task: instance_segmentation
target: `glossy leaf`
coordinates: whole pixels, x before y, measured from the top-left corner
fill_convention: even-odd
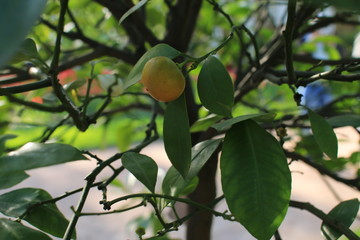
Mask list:
[[[162,43],[155,46],[146,52],[138,61],[132,69],[129,74],[127,78],[125,79],[124,88],[125,89],[136,83],[141,80],[141,77],[143,68],[147,61],[154,57],[159,56],[164,56],[168,57],[172,59],[180,55],[181,53],[177,50],[170,46]]]
[[[264,120],[273,120],[276,114],[274,113],[259,113],[257,114],[252,114],[244,115],[229,119],[213,125],[211,126],[219,132],[224,131],[225,131],[231,127],[233,125],[239,122],[244,121],[250,119],[263,121]]]
[[[240,223],[255,237],[260,240],[268,240],[278,228],[285,217],[289,204],[291,188],[291,176],[285,155],[280,145],[274,137],[252,120],[247,120],[235,124],[227,131],[224,141],[220,160],[221,176],[222,186],[226,201],[231,212]]]
[[[338,222],[341,222],[344,226],[349,227],[351,226],[357,215],[359,208],[359,200],[357,199],[352,199],[350,200],[344,201],[340,203],[328,213],[328,216],[332,218]],[[339,237],[343,234],[332,227],[323,223],[321,227],[321,231],[325,239],[330,240],[335,240],[339,238]]]
[[[360,115],[351,114],[349,115],[342,115],[331,117],[325,120],[333,127],[341,127],[345,126],[360,127]]]
[[[218,115],[214,115],[212,114],[204,118],[200,119],[193,124],[190,129],[190,132],[194,133],[195,132],[199,132],[207,130],[207,129],[218,121],[222,119],[223,117]]]
[[[12,187],[21,182],[29,177],[30,176],[23,171],[14,171],[16,172],[12,172],[2,173],[0,175],[0,189],[4,189]]]
[[[194,190],[198,181],[191,182],[195,178],[189,179],[191,178],[187,177],[184,179],[181,175],[174,167],[170,167],[167,172],[163,181],[162,186],[162,190],[165,195],[178,196],[180,196],[188,194]],[[192,182],[193,184],[194,185],[190,186]],[[188,187],[187,191],[184,190]],[[188,189],[191,188],[191,190]]]
[[[57,237],[62,237],[64,234],[68,224],[68,220],[64,216],[58,209],[56,205],[52,203],[35,206],[29,209],[29,207],[40,202],[51,199],[53,198],[45,191],[40,189],[30,188],[22,188],[24,189],[19,189],[0,195],[0,212],[7,216],[18,218],[24,216],[24,220],[28,222],[34,226],[50,234]]]
[[[194,179],[205,164],[218,147],[222,140],[220,139],[213,140],[209,140],[199,143],[193,147],[192,152],[192,159],[188,175],[184,179],[181,175],[173,166],[168,171],[163,181],[162,188],[164,194],[169,195],[175,196],[184,195],[185,190],[194,180]],[[189,191],[186,192],[189,193]]]
[[[198,91],[199,97],[203,105],[209,110],[214,113],[224,116],[231,117],[232,115],[232,109],[234,101],[234,90],[232,80],[222,63],[214,56],[210,56],[205,62],[200,72],[198,79]]]
[[[19,1],[0,0],[0,31],[2,36],[0,39],[0,66],[4,65],[17,50],[28,33],[40,15],[46,3],[46,0]]]
[[[145,155],[133,152],[127,152],[121,158],[123,166],[130,172],[142,183],[152,192],[155,192],[155,187],[157,178],[158,168],[158,167],[155,161],[151,158]]]
[[[22,171],[37,168],[58,164],[78,160],[82,160],[86,159],[79,150],[75,148],[70,145],[55,143],[48,144],[36,143],[27,143],[19,149],[15,151],[11,152],[7,155],[0,157],[0,175],[4,174],[11,172]]]
[[[185,178],[190,168],[191,158],[191,140],[189,128],[189,123],[187,111],[186,106],[186,102],[184,94],[177,99],[168,103],[164,114],[163,133],[165,150],[170,161],[175,168]]]
[[[126,12],[123,15],[120,19],[119,21],[119,25],[128,17],[133,13],[139,9],[144,5],[145,5],[145,2],[146,4],[148,0],[142,0],[137,3],[137,4],[132,7]]]
[[[0,218],[0,240],[22,240],[26,239],[27,240],[51,240],[51,238],[43,233],[27,227],[18,222],[13,221],[8,219]]]
[[[308,114],[311,124],[311,128],[313,132],[314,137],[320,148],[323,152],[333,160],[337,160],[338,146],[337,138],[334,132],[332,127],[330,125],[323,117],[311,110],[311,109],[307,108]]]

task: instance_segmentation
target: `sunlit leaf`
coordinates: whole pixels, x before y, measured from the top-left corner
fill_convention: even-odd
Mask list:
[[[136,83],[141,80],[142,71],[144,66],[148,60],[157,56],[164,56],[168,57],[172,59],[180,55],[181,53],[177,50],[170,46],[162,43],[155,46],[146,52],[138,61],[132,69],[129,74],[124,83],[124,89],[125,89]]]
[[[291,188],[291,176],[287,161],[282,148],[275,138],[252,120],[247,120],[235,124],[227,131],[224,141],[220,160],[221,176],[222,186],[226,201],[231,212],[240,223],[256,238],[262,240],[268,240],[276,231],[285,217],[289,204]]]
[[[18,222],[13,221],[8,219],[0,218],[0,240],[22,240],[26,239],[27,240],[51,240],[51,238],[43,233],[27,227]]]
[[[5,147],[5,145],[6,141],[17,137],[16,135],[10,134],[4,134],[6,135],[1,135],[0,138],[0,156],[4,153]]]
[[[333,160],[337,160],[338,146],[337,138],[333,130],[333,129],[327,121],[322,117],[318,114],[311,110],[312,109],[307,108],[308,114],[311,124],[311,128],[316,141],[323,152]]]
[[[29,188],[22,188],[24,189],[19,189],[0,195],[0,212],[7,216],[14,217],[23,217],[23,219],[31,224],[36,227],[52,235],[58,237],[62,237],[64,234],[68,224],[68,220],[64,216],[58,209],[54,203],[49,203],[47,204],[35,205],[41,202],[52,199],[49,193],[41,189]]]
[[[184,94],[177,99],[168,103],[164,114],[163,133],[165,150],[169,159],[177,171],[184,177],[186,176],[189,170],[191,161],[191,143],[190,130],[188,116],[186,106],[186,102]]]
[[[155,192],[155,187],[157,178],[158,168],[158,167],[155,161],[151,158],[145,155],[133,152],[127,152],[121,158],[123,166],[128,170],[142,183],[152,192]]]
[[[198,79],[198,91],[199,97],[203,105],[212,112],[223,116],[232,117],[232,109],[234,101],[234,91],[233,84],[231,78],[222,63],[214,56],[210,56],[205,62],[200,72]]]
[[[0,39],[0,66],[4,65],[9,59],[17,50],[28,33],[40,15],[47,1],[43,0],[20,1],[18,0],[12,1],[4,0],[0,0],[0,31],[2,36]]]
[[[354,199],[350,200],[344,201],[340,203],[328,213],[328,216],[341,223],[346,227],[350,227],[351,225],[354,221],[357,215],[359,208],[359,200],[357,199]],[[330,226],[324,223],[322,223],[321,227],[321,231],[325,239],[330,240],[337,240],[342,234],[342,233]]]
[[[132,143],[133,140],[136,135],[134,134],[135,130],[134,124],[130,122],[125,123],[127,124],[122,124],[117,127],[116,130],[119,133],[117,134],[116,135],[116,146],[120,149],[118,150],[124,151],[128,150],[128,149]]]

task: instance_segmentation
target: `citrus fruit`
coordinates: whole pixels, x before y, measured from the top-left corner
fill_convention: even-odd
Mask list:
[[[176,99],[183,93],[185,86],[185,79],[182,73],[176,64],[170,58],[163,56],[159,56],[150,59],[144,66],[142,73],[142,77],[141,81],[150,95],[157,100],[163,102],[167,102],[172,101]]]

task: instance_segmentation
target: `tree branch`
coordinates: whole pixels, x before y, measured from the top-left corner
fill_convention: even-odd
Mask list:
[[[17,103],[30,108],[38,110],[47,112],[56,113],[63,112],[64,110],[63,106],[62,105],[54,106],[48,106],[41,104],[40,104],[33,102],[26,101],[22,99],[16,97],[12,95],[5,95],[10,102],[12,102]]]
[[[8,95],[12,94],[25,92],[43,88],[48,87],[52,85],[50,77],[46,79],[42,80],[26,84],[15,86],[8,87],[4,87],[0,88],[0,96]]]
[[[339,176],[335,173],[331,171],[319,164],[306,157],[299,154],[295,152],[291,152],[285,151],[285,153],[287,157],[292,159],[293,160],[300,160],[317,170],[321,175],[325,175],[335,180],[355,189],[360,190],[360,178],[358,177],[354,179],[346,179]]]
[[[290,206],[293,207],[308,211],[309,212],[321,219],[326,224],[334,228],[345,235],[347,237],[351,240],[360,240],[360,239],[356,234],[343,224],[335,219],[332,218],[320,210],[309,203],[300,202],[296,201],[290,201]]]
[[[90,47],[94,49],[93,55],[95,53],[97,57],[104,56],[111,56],[130,64],[135,64],[137,60],[137,57],[132,53],[130,51],[117,49],[117,48],[106,46],[106,45],[87,37],[81,33],[77,32],[63,32],[63,35],[68,38],[74,40],[80,40],[82,41]],[[56,30],[56,26],[52,24],[48,21],[44,19],[41,19],[41,23],[53,30]]]

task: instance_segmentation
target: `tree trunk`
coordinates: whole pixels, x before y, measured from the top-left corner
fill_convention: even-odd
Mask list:
[[[211,157],[200,172],[199,175],[199,183],[197,189],[188,197],[192,200],[200,203],[206,205],[210,203],[215,199],[216,195],[216,174],[218,158],[218,152],[216,151]],[[186,240],[211,240],[211,234],[212,220],[213,218],[212,213],[205,211],[198,211],[187,223],[187,229]],[[193,207],[189,207],[188,211],[191,212],[197,209]]]

